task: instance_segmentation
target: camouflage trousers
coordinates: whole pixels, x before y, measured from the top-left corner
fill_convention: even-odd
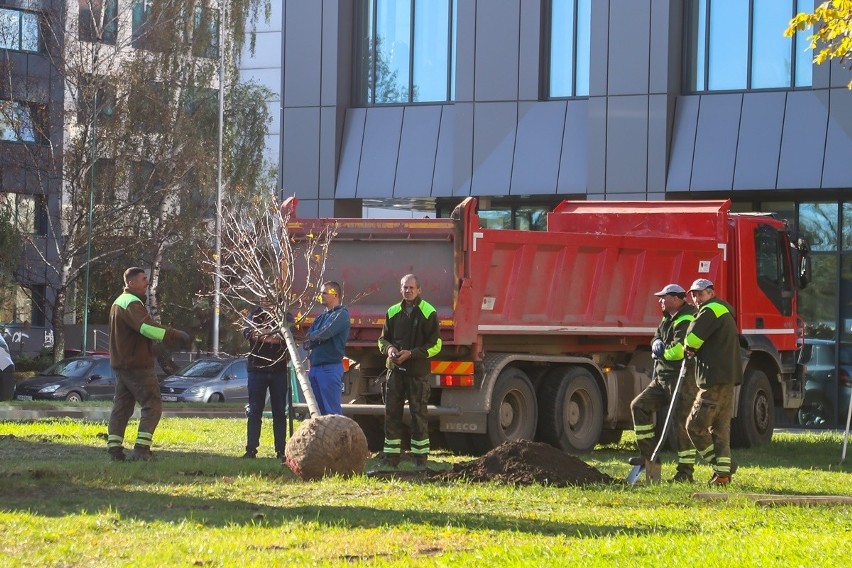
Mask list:
[[[726,475],[730,474],[731,464],[730,433],[730,425],[733,412],[733,400],[734,384],[718,384],[699,389],[686,425],[689,436],[702,459],[708,463],[712,464],[715,472]]]
[[[662,381],[656,378],[631,402],[631,409],[638,448],[643,458],[650,459],[658,442],[653,415],[661,413],[664,418],[671,403],[676,380]],[[689,474],[693,473],[696,456],[695,450],[686,429],[686,421],[692,408],[698,389],[691,373],[687,373],[681,384],[670,421],[670,427],[675,438],[678,452],[678,462],[677,471]]]
[[[385,431],[384,454],[389,455],[401,453],[404,428],[403,423],[403,413],[406,399],[409,403],[411,418],[411,430],[410,451],[416,456],[428,456],[430,450],[427,415],[427,406],[430,394],[429,375],[415,376],[406,375],[398,371],[393,371],[389,375],[385,388]]]

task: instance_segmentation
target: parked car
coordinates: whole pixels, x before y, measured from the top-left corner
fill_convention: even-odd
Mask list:
[[[66,358],[54,364],[34,377],[21,381],[15,387],[14,400],[65,400],[71,402],[79,402],[87,400],[112,400],[115,392],[115,380],[108,356],[100,355]]]
[[[832,340],[814,339],[806,338],[800,356],[800,363],[806,366],[804,377],[805,385],[804,401],[798,412],[798,423],[803,426],[832,427],[840,425],[845,427],[845,423],[852,393],[852,345],[841,345],[838,362],[835,358],[836,343]]]
[[[194,361],[177,373],[166,378],[160,386],[162,400],[168,402],[248,402],[247,371],[247,358],[205,358]]]

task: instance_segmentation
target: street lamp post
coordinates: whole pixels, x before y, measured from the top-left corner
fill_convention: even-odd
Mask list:
[[[94,89],[91,122],[91,156],[90,179],[88,195],[87,228],[87,241],[85,263],[84,296],[82,327],[81,354],[85,355],[87,351],[88,322],[90,279],[90,270],[92,239],[95,178],[96,172],[97,148],[96,144],[98,100],[98,84],[95,78],[95,69],[97,58],[95,50],[97,43],[92,44],[92,74],[94,85]]]
[[[221,304],[221,251],[222,205],[223,189],[222,184],[224,132],[223,127],[224,115],[225,43],[226,0],[220,0],[219,35],[219,61],[218,124],[217,187],[215,225],[215,248],[214,305],[212,337],[212,350],[215,357],[219,354],[219,320]]]

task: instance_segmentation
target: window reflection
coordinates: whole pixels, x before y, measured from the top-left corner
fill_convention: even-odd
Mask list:
[[[549,97],[589,96],[590,44],[591,0],[552,0],[550,14],[550,40]]]
[[[0,8],[0,49],[34,52],[38,52],[40,49],[39,14],[14,9]]]
[[[794,39],[784,37],[783,32],[791,19],[798,11],[813,11],[813,0],[690,0],[687,11],[689,40],[687,77],[689,89],[696,92],[702,91],[805,87],[812,85],[812,54],[805,51],[808,46],[807,33],[798,33]]]
[[[453,87],[449,71],[454,60],[456,0],[414,0],[410,2],[400,2],[396,0],[362,0],[359,15],[360,43],[356,74],[356,93],[359,100],[368,105],[451,100]]]
[[[799,228],[809,241],[813,252],[837,250],[838,224],[838,203],[801,203],[799,213]]]

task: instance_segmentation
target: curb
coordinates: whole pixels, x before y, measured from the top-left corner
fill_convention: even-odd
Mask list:
[[[39,408],[15,407],[0,407],[0,420],[9,421],[23,421],[62,417],[108,422],[111,411],[111,407],[60,406]],[[245,419],[245,411],[241,410],[201,409],[180,409],[170,410],[164,409],[161,417],[210,418],[240,418]],[[140,418],[140,410],[137,406],[131,418]]]

